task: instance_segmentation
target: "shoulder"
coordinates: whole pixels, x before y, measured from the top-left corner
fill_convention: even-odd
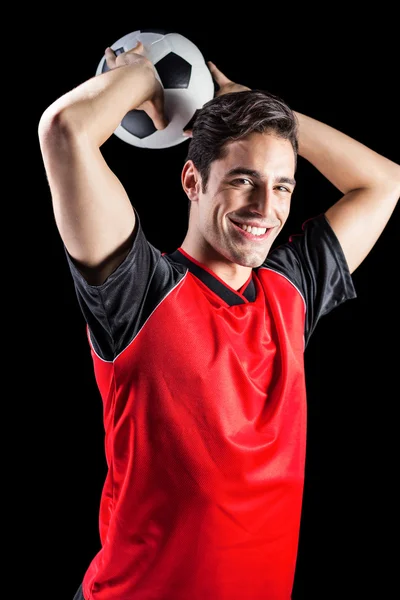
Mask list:
[[[303,222],[300,232],[288,236],[288,240],[272,249],[259,269],[260,276],[266,278],[267,274],[277,273],[290,282],[303,298],[305,302],[307,314],[306,339],[308,338],[320,318],[349,299],[357,298],[353,282],[345,256],[338,239],[324,214],[322,213]],[[274,282],[278,280],[275,276]]]

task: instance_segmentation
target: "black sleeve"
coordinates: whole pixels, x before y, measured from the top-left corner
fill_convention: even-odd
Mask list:
[[[103,284],[98,286],[90,285],[82,275],[65,248],[68,265],[72,276],[78,301],[89,330],[90,338],[96,353],[105,360],[112,361],[134,338],[154,309],[185,274],[185,269],[164,259],[160,251],[148,242],[144,234],[138,213],[135,209],[136,222],[132,247],[125,259],[106,280]]]
[[[285,276],[296,286],[303,297],[306,305],[305,341],[306,345],[320,318],[328,313],[346,301],[357,297],[346,259],[338,239],[324,213],[315,217],[302,224],[302,233],[290,236],[289,241],[271,250],[264,264],[268,268],[275,270]]]

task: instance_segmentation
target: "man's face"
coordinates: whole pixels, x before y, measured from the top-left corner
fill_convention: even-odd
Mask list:
[[[210,257],[218,260],[218,255],[227,261],[253,268],[261,265],[268,253],[274,240],[281,230],[288,217],[291,198],[294,188],[295,158],[293,148],[290,141],[269,134],[251,133],[246,138],[230,143],[226,157],[212,163],[206,192],[202,194],[201,187],[191,208],[195,238],[202,248]]]

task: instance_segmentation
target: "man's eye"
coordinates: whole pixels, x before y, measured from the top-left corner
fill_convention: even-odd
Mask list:
[[[252,183],[249,179],[245,178],[238,178],[232,181],[234,182],[232,183],[243,184],[244,181],[245,183],[245,185],[252,185]]]
[[[284,186],[278,186],[279,190],[282,191],[290,193],[292,191]]]

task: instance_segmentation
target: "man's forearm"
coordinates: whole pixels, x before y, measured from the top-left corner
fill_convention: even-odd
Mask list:
[[[335,187],[345,194],[351,190],[370,187],[381,181],[386,184],[390,181],[397,181],[400,186],[400,166],[364,145],[332,127],[300,113],[295,112],[299,125],[299,155],[305,158],[319,170]]]
[[[118,67],[96,76],[84,82],[55,101],[45,112],[41,121],[51,128],[67,127],[75,132],[84,132],[95,143],[100,147],[113,133],[127,112],[135,108],[147,99],[154,85],[155,76],[152,68],[144,64],[135,64]]]

